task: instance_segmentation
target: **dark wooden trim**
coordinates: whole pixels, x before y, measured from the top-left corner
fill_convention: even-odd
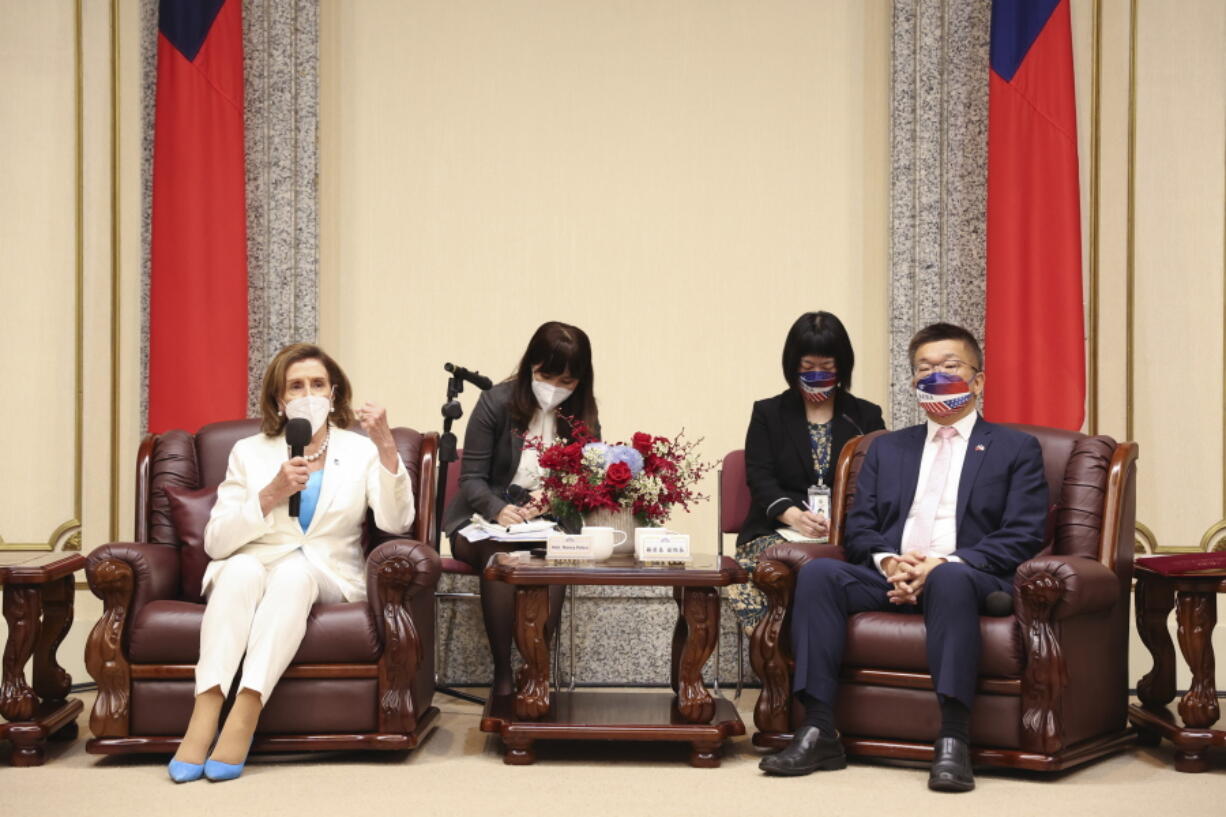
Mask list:
[[[136,493],[134,533],[134,542],[149,542],[149,509],[151,482],[150,465],[154,449],[159,438],[157,434],[147,434],[143,438],[138,449],[136,461]]]
[[[415,572],[413,565],[407,558],[395,557],[384,560],[378,567],[376,587],[376,614],[382,616],[384,649],[377,664],[379,729],[383,732],[413,733],[416,723],[415,705],[412,696],[412,682],[423,659],[423,646],[407,605]]]
[[[439,551],[440,543],[434,541],[434,517],[436,505],[438,432],[428,432],[420,435],[419,452],[419,480],[416,502],[417,513],[414,538]]]
[[[289,667],[281,677],[288,679],[357,679],[378,677],[378,666],[374,664],[297,664]],[[132,664],[130,668],[130,677],[134,680],[195,680],[195,664]]]
[[[791,730],[791,680],[793,665],[790,654],[790,639],[786,623],[790,611],[795,582],[795,573],[782,562],[766,559],[759,561],[753,574],[753,582],[766,597],[768,604],[767,611],[750,638],[750,660],[755,673],[762,681],[763,686],[754,710],[754,722],[759,730],[781,732]]]
[[[79,553],[56,553],[38,552],[25,558],[27,554],[21,554],[23,562],[12,564],[0,564],[0,585],[20,585],[24,586],[41,585],[58,581],[86,567],[86,558]],[[0,556],[14,554],[11,552]]]
[[[129,732],[131,670],[126,655],[126,624],[134,592],[134,574],[131,565],[118,559],[105,559],[87,569],[92,589],[104,601],[104,612],[87,639],[85,657],[86,668],[99,687],[90,720],[90,730],[98,737],[123,737]]]
[[[1052,616],[1055,607],[1065,595],[1064,582],[1049,573],[1037,573],[1014,587],[1018,603],[1017,618],[1025,653],[1025,665],[1022,688],[1021,746],[1024,750],[1038,754],[1055,754],[1064,744],[1062,705],[1063,693],[1069,679],[1057,628]]]
[[[1138,445],[1134,442],[1118,443],[1110,461],[1099,546],[1099,561],[1114,573],[1116,570],[1117,551],[1123,511],[1125,503],[1127,482],[1132,476],[1138,455]]]
[[[516,715],[514,695],[492,696],[487,702],[481,721],[481,731],[499,734],[507,748],[503,761],[509,765],[528,765],[536,760],[533,743],[538,740],[672,741],[691,743],[690,763],[698,768],[719,766],[721,745],[728,738],[745,734],[745,728],[734,705],[727,699],[715,698],[711,716],[703,723],[689,722],[678,708],[676,697],[668,693],[635,693],[604,691],[562,691],[554,695],[550,709],[538,718],[523,720]]]
[[[1141,742],[1151,746],[1166,738],[1175,746],[1175,770],[1187,773],[1197,773],[1209,770],[1210,762],[1208,751],[1211,747],[1226,747],[1226,730],[1203,727],[1190,727],[1176,714],[1167,707],[1149,707],[1132,704],[1128,711],[1128,719],[1138,730]]]
[[[711,557],[718,560],[713,567],[643,566],[638,564],[631,555],[615,555],[607,561],[594,566],[550,564],[541,559],[523,561],[506,553],[496,553],[481,575],[487,580],[504,582],[513,585],[549,585],[568,584],[634,586],[719,587],[748,582],[748,575],[735,560],[727,556],[695,555],[695,562]]]
[[[401,751],[416,748],[437,725],[439,710],[432,706],[427,709],[418,720],[417,728],[410,734],[364,733],[257,735],[252,745],[251,752],[283,752],[362,750]],[[96,738],[87,742],[86,751],[91,754],[114,755],[147,753],[172,754],[180,744],[180,737],[154,736],[132,736],[120,738]]]
[[[934,690],[931,674],[896,670],[882,670],[858,668],[844,668],[841,674],[842,682],[879,686],[927,690]],[[1013,696],[1020,696],[1022,692],[1022,679],[992,678],[980,677],[976,688],[980,693]]]

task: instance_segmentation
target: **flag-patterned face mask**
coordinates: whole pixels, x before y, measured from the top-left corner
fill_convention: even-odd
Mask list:
[[[932,418],[951,416],[961,410],[976,396],[971,392],[969,383],[958,376],[935,371],[916,382],[917,397],[920,407]]]
[[[820,403],[832,397],[838,381],[837,373],[825,371],[805,371],[798,374],[801,393],[808,402],[815,403]]]

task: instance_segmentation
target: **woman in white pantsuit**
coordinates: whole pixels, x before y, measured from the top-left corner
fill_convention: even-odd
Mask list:
[[[261,394],[262,432],[236,442],[205,533],[205,550],[212,559],[202,581],[208,601],[201,630],[200,658],[196,668],[196,700],[189,726],[168,772],[177,783],[205,776],[215,780],[230,779],[241,773],[262,706],[292,659],[304,635],[310,608],[315,604],[366,599],[362,526],[369,506],[380,529],[397,535],[409,531],[416,510],[406,468],[399,458],[384,409],[369,402],[354,412],[349,381],[337,364],[316,345],[296,344],[281,349],[265,371]],[[288,418],[310,419],[313,434],[303,456],[289,459],[283,431]],[[240,688],[221,733],[217,733],[222,705],[242,662]],[[301,493],[299,517],[289,516],[288,500]],[[368,437],[345,430],[357,420]]]

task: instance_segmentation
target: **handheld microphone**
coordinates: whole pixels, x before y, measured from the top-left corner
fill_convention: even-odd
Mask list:
[[[310,421],[304,418],[294,418],[287,421],[285,430],[287,445],[289,445],[291,458],[304,456],[305,448],[311,438],[311,426]],[[296,492],[289,498],[289,513],[291,517],[298,517],[301,503],[301,492]]]
[[[1004,591],[993,591],[986,596],[984,603],[984,613],[989,616],[1000,617],[1011,615],[1013,611],[1013,595]]]
[[[444,363],[444,370],[482,390],[487,390],[491,388],[493,384],[490,378],[482,375],[478,372],[469,370],[463,367],[455,365],[451,363]]]

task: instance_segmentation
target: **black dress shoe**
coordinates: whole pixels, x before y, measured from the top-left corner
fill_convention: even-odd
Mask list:
[[[763,758],[759,765],[760,769],[769,774],[785,776],[797,776],[806,775],[819,770],[834,770],[846,768],[846,757],[841,741],[837,735],[830,737],[823,737],[819,729],[813,726],[803,726],[798,728],[792,742],[780,752]]]
[[[939,738],[935,746],[934,759],[928,783],[928,788],[935,791],[954,792],[964,792],[972,790],[975,786],[968,745],[963,741],[950,737]]]

